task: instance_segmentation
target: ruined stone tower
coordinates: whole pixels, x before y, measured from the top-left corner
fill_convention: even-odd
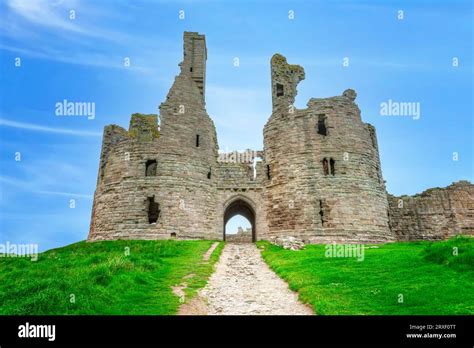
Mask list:
[[[375,129],[369,124],[362,122],[355,91],[348,89],[340,96],[310,99],[305,109],[295,109],[294,104],[297,84],[306,77],[302,67],[288,64],[285,57],[277,54],[271,58],[272,114],[264,128],[264,150],[244,153],[219,154],[215,127],[205,108],[205,89],[207,52],[204,34],[184,32],[184,55],[180,70],[165,100],[160,106],[160,126],[157,115],[132,114],[128,131],[116,124],[105,127],[88,240],[137,239],[225,239],[225,226],[228,220],[239,213],[250,221],[253,241],[280,235],[290,235],[312,243],[347,242],[383,242],[397,240],[438,239],[461,233],[474,235],[474,190],[472,184],[465,182],[418,197],[395,197],[387,195],[382,175]],[[401,209],[399,200],[407,203]]]
[[[305,76],[303,68],[296,65],[290,65],[283,56],[275,54],[271,62],[273,112],[264,129],[264,151],[269,174],[265,192],[268,216],[269,234],[296,234],[312,242],[343,241],[391,241],[393,237],[389,229],[387,212],[388,206],[384,184],[381,173],[377,142],[374,127],[361,121],[360,111],[355,103],[356,93],[352,90],[346,90],[343,95],[324,99],[311,99],[307,104],[307,109],[298,110],[293,105],[296,94],[296,86]]]
[[[133,114],[128,131],[115,125],[105,127],[97,188],[95,194],[89,240],[122,238],[127,239],[194,238],[218,239],[220,236],[216,234],[216,215],[212,213],[216,209],[215,186],[212,176],[217,157],[217,142],[215,128],[205,109],[205,82],[206,48],[204,36],[196,33],[184,33],[184,59],[180,65],[181,71],[175,80],[165,100],[160,107],[161,125],[158,131],[157,115],[147,115]]]

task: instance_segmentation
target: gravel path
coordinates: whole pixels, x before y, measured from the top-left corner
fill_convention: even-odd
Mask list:
[[[298,301],[297,294],[291,291],[286,283],[271,270],[263,260],[257,247],[252,243],[227,243],[216,266],[216,269],[205,288],[200,291],[199,297],[204,301],[206,314],[217,315],[309,315],[313,314],[312,310]]]

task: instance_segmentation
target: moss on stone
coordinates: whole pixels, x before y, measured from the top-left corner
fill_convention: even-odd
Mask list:
[[[157,122],[158,118],[158,114],[146,114],[134,113],[131,117],[128,135],[133,138],[137,138],[139,134],[148,129],[151,133],[151,140],[160,136],[160,131],[159,133]]]
[[[286,58],[282,55],[278,53],[277,53],[273,55],[271,60],[273,64],[274,63],[285,63],[287,62]]]

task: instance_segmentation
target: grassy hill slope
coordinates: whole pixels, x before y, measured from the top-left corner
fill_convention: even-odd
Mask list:
[[[208,277],[213,272],[213,265],[218,259],[223,243],[215,250],[207,263],[202,260],[203,255],[212,245],[214,241],[115,241],[88,243],[82,242],[41,253],[36,263],[27,258],[0,258],[0,314],[16,315],[63,314],[146,314],[158,314],[162,315],[175,314],[179,306],[179,298],[173,294],[171,287],[186,282],[186,298],[192,297],[198,289],[205,285]]]
[[[429,315],[474,314],[474,238],[459,237],[447,241],[433,242],[403,242],[378,245],[365,250],[364,261],[358,261],[354,258],[335,258],[325,257],[325,245],[310,245],[299,251],[286,250],[265,242],[259,242],[265,260],[276,273],[288,282],[291,289],[299,292],[301,300],[312,305],[316,314],[336,315],[341,314],[353,315],[357,314],[366,315]]]

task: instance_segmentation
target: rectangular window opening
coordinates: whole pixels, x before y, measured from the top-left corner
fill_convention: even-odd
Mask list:
[[[330,160],[330,165],[331,175],[334,176],[335,174],[335,161],[332,157]]]
[[[278,83],[276,85],[276,93],[277,97],[285,95],[284,94],[284,86],[282,84]]]
[[[326,126],[325,121],[326,118],[324,114],[322,115],[318,115],[318,134],[325,136],[327,135],[327,130]]]
[[[147,198],[148,212],[148,220],[150,224],[156,223],[158,220],[160,213],[160,208],[159,204],[155,201],[155,196],[153,196]]]
[[[319,200],[319,210],[320,219],[322,227],[328,227],[328,212],[329,208],[327,204],[325,199],[321,199],[323,200]]]
[[[323,169],[323,173],[325,176],[329,175],[329,167],[327,158],[324,158],[322,161]]]
[[[147,160],[145,168],[145,176],[156,176],[157,166],[157,161],[155,160]]]

